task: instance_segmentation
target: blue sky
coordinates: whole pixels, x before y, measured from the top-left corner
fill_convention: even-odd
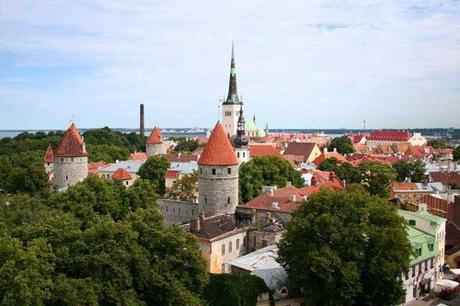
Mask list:
[[[369,128],[460,127],[460,1],[327,1],[253,0],[217,1],[184,0],[162,1],[36,1],[2,0],[0,11],[0,129],[64,129],[72,119],[81,127],[138,127],[138,103],[145,103],[147,126],[176,127],[212,127],[216,120],[219,100],[227,91],[230,58],[231,41],[235,39],[238,87],[245,103],[246,118],[251,118],[254,112],[260,124],[276,128],[360,128],[365,118]]]

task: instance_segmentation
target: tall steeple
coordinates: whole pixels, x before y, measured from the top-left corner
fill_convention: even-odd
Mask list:
[[[237,129],[237,135],[234,142],[235,146],[235,148],[240,148],[244,146],[247,146],[249,142],[249,138],[245,135],[245,120],[243,114],[243,110],[242,105],[239,112],[239,115]]]
[[[232,40],[232,46],[231,63],[230,72],[229,83],[228,94],[226,100],[223,104],[239,104],[241,103],[239,99],[237,89],[236,70],[235,66],[234,47],[234,43]]]

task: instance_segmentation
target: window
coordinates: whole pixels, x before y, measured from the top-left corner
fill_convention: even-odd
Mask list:
[[[230,204],[231,201],[229,196],[227,199],[227,204]]]
[[[247,246],[246,245],[246,241],[247,237],[244,237],[243,240],[243,247]]]
[[[422,271],[422,262],[420,262],[418,266],[418,273],[420,274]]]
[[[433,268],[433,258],[431,258],[430,261],[430,268]]]
[[[208,202],[206,197],[205,200],[205,204],[209,203]]]
[[[266,247],[268,243],[267,240],[262,240],[262,247]]]
[[[129,182],[127,181],[125,183],[127,186]]]
[[[416,225],[416,221],[414,220],[410,220],[408,221],[409,225],[414,226]]]
[[[237,152],[237,158],[240,158],[240,152]]]
[[[416,251],[416,257],[421,256],[422,252],[422,249],[421,248],[417,248]]]
[[[200,168],[200,174],[204,173],[203,172],[202,170],[204,169]]]
[[[216,175],[216,169],[212,169],[212,175]]]
[[[413,297],[416,297],[417,293],[417,285],[414,284],[413,289]]]
[[[194,213],[194,209],[191,210],[192,216]]]
[[[225,244],[222,244],[221,247],[221,254],[224,255],[225,255]]]
[[[232,114],[232,112],[230,111],[225,111],[225,116],[231,116]]]
[[[66,174],[65,179],[68,180],[68,175],[67,176]]]
[[[230,176],[231,172],[231,168],[228,168],[227,171],[227,172]]]
[[[61,158],[61,162],[64,162],[64,158]]]
[[[245,157],[245,152],[242,152],[243,158]]]
[[[230,241],[228,245],[228,250],[230,254],[232,251],[232,242]]]
[[[240,243],[240,239],[236,239],[236,250],[239,250]]]
[[[47,166],[50,166],[50,163],[48,161]]]
[[[434,244],[433,243],[429,243],[428,246],[429,251],[433,251],[434,247]]]
[[[424,271],[426,272],[428,269],[428,262],[426,259],[424,262]]]

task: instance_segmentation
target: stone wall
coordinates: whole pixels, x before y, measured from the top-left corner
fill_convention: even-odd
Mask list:
[[[175,224],[180,225],[180,224],[189,223],[193,219],[198,218],[198,203],[167,199],[159,199],[158,202],[159,208],[164,217],[164,225],[170,226]]]
[[[164,143],[160,144],[146,144],[146,153],[148,157],[159,155],[166,154],[167,152],[168,145]]]
[[[54,171],[53,184],[59,188],[68,187],[73,185],[85,179],[88,175],[88,157],[55,157],[54,166]]]
[[[226,166],[206,166],[200,165],[198,174],[199,204],[199,208],[200,212],[204,212],[207,217],[222,214],[233,214],[238,204],[238,165]]]

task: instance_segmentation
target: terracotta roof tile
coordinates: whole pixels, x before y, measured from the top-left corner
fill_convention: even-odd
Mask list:
[[[148,138],[147,137],[146,143],[149,144],[159,144],[163,143],[160,129],[157,127],[155,127],[152,131]]]
[[[440,182],[444,185],[446,185],[455,184],[460,186],[460,173],[456,172],[444,172],[434,171],[429,174],[433,182]]]
[[[274,144],[249,144],[249,153],[251,158],[262,156],[269,156],[282,157],[282,156],[277,150]]]
[[[238,161],[235,153],[226,135],[223,127],[221,123],[217,122],[209,139],[202,153],[198,162],[199,165],[237,165]]]
[[[316,143],[310,142],[290,142],[287,147],[283,154],[286,155],[302,156],[302,161],[306,161],[311,154],[314,149],[316,145]]]
[[[72,123],[71,127],[65,132],[58,145],[54,155],[61,157],[73,157],[86,156],[88,155],[85,148],[83,140],[75,124]]]
[[[412,134],[408,131],[373,131],[367,138],[367,140],[394,141],[408,141],[412,136]]]
[[[94,162],[88,163],[88,175],[90,175],[94,174],[99,170],[108,164],[104,161],[97,161],[99,162]]]
[[[197,154],[191,153],[178,153],[176,154],[167,154],[166,158],[167,158],[170,163],[178,162],[182,162],[185,163],[193,161],[197,161],[199,156]]]
[[[137,153],[132,153],[129,155],[129,159],[132,160],[147,160],[147,158],[148,158],[146,153],[144,152],[135,152]]]
[[[237,229],[233,215],[220,215],[207,218],[199,218],[200,226],[200,231],[191,231],[199,238],[212,239],[229,232],[231,232]]]
[[[112,179],[115,180],[128,180],[132,179],[132,177],[128,172],[128,171],[123,168],[118,168],[112,175]]]
[[[51,146],[48,146],[47,150],[45,154],[44,161],[46,163],[54,163],[54,154],[52,150]]]
[[[177,179],[179,177],[180,171],[178,170],[167,170],[166,175],[165,173],[165,178],[172,179]]]

